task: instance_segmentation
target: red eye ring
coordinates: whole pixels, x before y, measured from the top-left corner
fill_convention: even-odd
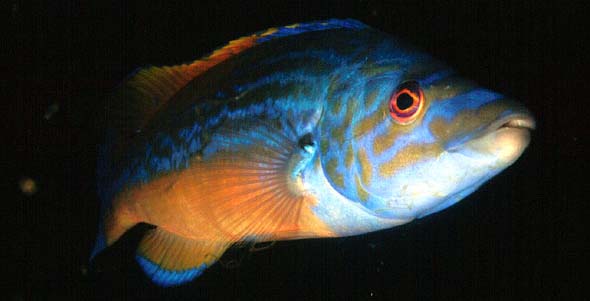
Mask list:
[[[392,117],[398,124],[406,125],[414,121],[421,111],[424,103],[424,94],[417,81],[406,81],[399,85],[391,97],[389,103],[389,110]]]

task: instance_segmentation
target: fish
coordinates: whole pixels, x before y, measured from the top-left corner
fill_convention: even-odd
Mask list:
[[[272,241],[351,236],[395,227],[443,210],[469,195],[488,180],[515,162],[528,146],[536,120],[523,104],[462,77],[442,62],[395,37],[352,19],[330,19],[267,29],[235,40],[200,59],[174,66],[140,68],[126,78],[108,100],[105,143],[100,147],[97,171],[97,188],[101,204],[97,237],[91,260],[132,228],[141,223],[151,225],[137,246],[136,260],[147,276],[160,287],[176,286],[192,281],[217,261],[231,245]]]

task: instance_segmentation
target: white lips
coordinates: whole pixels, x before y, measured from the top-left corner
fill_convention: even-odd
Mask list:
[[[510,119],[501,126],[502,127],[523,128],[524,128],[532,130],[536,128],[536,125],[535,120],[527,116],[524,117],[515,117]]]
[[[481,155],[495,156],[497,164],[506,165],[512,164],[523,152],[530,142],[530,131],[536,127],[534,119],[528,115],[518,114],[503,118],[491,124],[486,131],[483,132],[481,136],[465,143],[464,148],[478,153]]]

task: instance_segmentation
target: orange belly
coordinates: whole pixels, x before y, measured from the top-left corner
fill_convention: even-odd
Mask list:
[[[164,175],[146,184],[136,186],[120,194],[115,203],[117,207],[114,211],[126,215],[126,219],[152,224],[180,236],[195,240],[235,242],[245,239],[263,240],[282,240],[317,237],[331,237],[336,235],[311,210],[316,201],[313,197],[295,193],[286,188],[287,178],[277,175],[269,180],[261,178],[261,174],[248,168],[247,164],[242,164],[236,159],[226,161],[203,162],[195,159],[189,169]]]

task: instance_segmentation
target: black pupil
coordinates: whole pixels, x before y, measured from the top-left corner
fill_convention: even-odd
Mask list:
[[[399,95],[398,96],[396,102],[397,106],[399,109],[400,110],[404,110],[412,106],[413,102],[413,98],[407,93],[403,93]]]

